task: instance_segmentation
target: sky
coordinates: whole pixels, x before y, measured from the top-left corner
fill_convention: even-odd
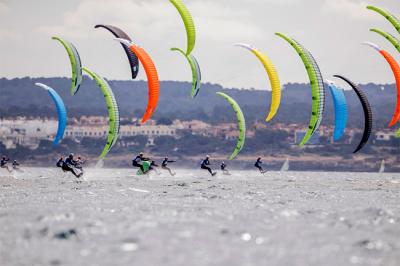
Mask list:
[[[292,37],[309,49],[319,64],[324,78],[331,79],[333,74],[343,74],[357,83],[394,83],[393,75],[385,60],[375,51],[359,44],[364,41],[375,42],[400,60],[400,55],[385,39],[368,30],[374,26],[396,35],[395,28],[381,16],[364,8],[369,4],[385,8],[396,15],[400,14],[400,3],[396,0],[367,1],[361,0],[184,0],[193,17],[197,31],[196,45],[193,54],[198,60],[202,69],[203,82],[217,83],[228,88],[243,88],[270,89],[267,75],[262,66],[249,51],[232,45],[241,42],[252,44],[269,57],[276,66],[282,83],[295,82],[308,82],[307,74],[299,58],[291,46],[282,39],[274,35],[275,32],[282,32]],[[0,0],[0,77],[12,78],[29,76],[34,77],[70,77],[70,66],[67,54],[58,42],[51,40],[51,36],[59,36],[72,42],[79,51],[83,65],[109,79],[128,80],[131,72],[123,50],[110,33],[103,29],[94,29],[95,24],[111,24],[119,27],[129,34],[133,41],[145,49],[154,60],[161,80],[191,81],[191,70],[182,54],[170,51],[171,46],[186,49],[186,35],[183,23],[176,9],[168,0],[27,0]],[[137,79],[145,80],[146,76],[142,69]]]

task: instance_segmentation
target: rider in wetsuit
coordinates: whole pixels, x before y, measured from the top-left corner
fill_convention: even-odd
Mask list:
[[[226,164],[223,162],[222,162],[220,167],[224,175],[232,175],[230,173],[226,168]]]
[[[10,173],[11,171],[7,164],[8,163],[10,159],[5,157],[6,156],[3,156],[0,162],[0,167],[3,168],[7,169]]]
[[[59,157],[61,158],[57,161],[56,166],[61,168],[63,166],[64,162],[64,161],[63,157]]]
[[[146,172],[144,173],[150,172],[148,171],[154,170],[159,176],[160,172],[155,168],[159,166],[160,165],[157,165],[155,161],[151,161],[149,168],[150,169]]]
[[[201,169],[204,169],[208,171],[212,176],[216,175],[216,173],[213,173],[211,168],[209,167],[210,163],[209,160],[209,156],[208,154],[204,160],[202,160],[201,165]]]
[[[175,175],[167,165],[168,163],[172,163],[177,161],[171,160],[169,160],[168,157],[165,157],[165,158],[162,163],[161,168],[165,170],[169,171],[170,175],[173,176]]]
[[[85,162],[79,155],[77,159],[75,162],[75,168],[79,169],[83,174],[83,165]]]
[[[12,164],[12,168],[15,170],[20,170],[19,166],[21,165],[15,160],[13,160]]]
[[[82,176],[83,174],[83,172],[79,173],[76,171],[76,162],[73,157],[74,155],[71,153],[68,157],[63,163],[61,167],[63,171],[70,172],[76,177],[78,178]],[[57,161],[57,166],[59,162],[60,162],[61,158],[58,163]]]
[[[254,165],[261,173],[265,173],[267,171],[264,171],[261,165],[263,162],[261,161],[261,157],[259,157]]]
[[[139,167],[144,174],[144,169],[141,163],[141,162],[143,159],[143,152],[140,152],[139,155],[136,156],[132,161],[132,166],[137,167]]]
[[[132,161],[132,166],[140,168],[140,171],[141,169],[142,173],[145,173],[144,168],[142,164],[142,160],[143,161],[151,162],[150,167],[149,169],[152,170],[153,168],[151,166],[158,166],[153,164],[155,163],[151,161],[150,158],[147,158],[142,155],[144,155],[143,152],[139,153]]]

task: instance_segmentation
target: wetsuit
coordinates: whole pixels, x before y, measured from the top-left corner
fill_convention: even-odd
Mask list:
[[[262,162],[260,158],[259,157],[254,165],[257,169],[258,168],[261,173],[264,173],[265,172],[262,167],[262,165],[261,167]]]
[[[215,175],[215,173],[213,173],[210,167],[209,168],[210,163],[208,158],[204,159],[201,163],[201,169],[206,169],[211,175]]]
[[[63,166],[64,162],[65,161],[61,158],[57,161],[56,166],[61,168]]]
[[[18,166],[20,165],[17,161],[13,161],[12,165],[13,169],[17,170],[18,168],[19,170]]]
[[[162,163],[161,168],[162,166],[162,169],[168,170],[171,176],[174,176],[175,175],[167,165],[168,163],[172,163],[176,161],[170,160],[169,160],[166,158],[165,158]]]
[[[7,165],[7,164],[10,159],[9,158],[5,159],[7,158],[2,158],[2,160],[0,162],[0,167],[2,168],[6,168],[10,173],[11,171],[10,169]]]
[[[224,163],[222,163],[220,167],[224,174],[229,175],[230,175],[230,173],[226,168],[226,164]]]
[[[79,169],[83,174],[83,164],[86,163],[82,160],[78,158],[77,162],[76,160],[75,163],[75,168]]]
[[[71,172],[75,177],[79,177],[84,173],[78,173],[75,168],[76,162],[73,158],[68,157],[64,162],[61,168],[62,168],[63,171]]]
[[[159,166],[154,162],[156,161],[151,161],[149,169],[147,172],[151,171],[149,170],[154,170],[155,172],[159,174],[159,173],[156,168],[157,167]]]
[[[1,168],[6,168],[7,164],[10,159],[9,158],[5,159],[7,158],[3,158],[2,160],[1,158],[0,164]]]
[[[139,167],[141,169],[142,173],[146,172],[144,170],[143,164],[142,166],[141,161],[145,161],[144,160],[143,156],[139,155],[135,157],[132,161],[132,166],[137,167]]]

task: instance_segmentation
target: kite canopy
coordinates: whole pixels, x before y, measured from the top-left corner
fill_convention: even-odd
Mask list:
[[[398,19],[392,14],[387,11],[384,10],[378,7],[373,6],[369,5],[371,6],[367,6],[367,9],[372,10],[378,13],[387,19],[396,29],[400,34],[400,20]]]
[[[183,20],[186,31],[187,37],[187,46],[186,55],[190,54],[194,48],[196,39],[196,35],[195,28],[192,16],[187,8],[181,0],[170,0],[170,1],[175,7],[178,11]]]
[[[346,98],[343,89],[338,88],[333,82],[327,81],[333,100],[334,105],[335,117],[335,123],[334,136],[333,134],[334,141],[338,141],[343,135],[347,124],[348,116],[348,110]]]
[[[112,148],[118,139],[120,127],[120,119],[118,106],[116,102],[114,94],[112,90],[106,80],[101,77],[97,74],[84,67],[83,66],[83,71],[87,73],[91,79],[93,79],[101,90],[103,94],[108,111],[109,119],[109,127],[107,137],[107,142],[100,156],[100,159],[104,159],[108,153]]]
[[[375,29],[370,29],[371,32],[374,32],[382,36],[388,40],[397,50],[399,53],[400,51],[400,40],[395,37],[389,33],[385,32],[381,30],[377,29],[373,28]]]
[[[322,121],[324,111],[325,107],[325,86],[323,78],[318,65],[315,59],[311,53],[303,46],[296,41],[296,42],[303,50],[306,54],[313,66],[317,79],[319,91],[319,98],[320,98],[318,110],[318,117],[317,124],[313,132],[314,133],[319,127]]]
[[[335,75],[333,76],[343,80],[344,81],[349,84],[356,93],[362,105],[364,113],[365,124],[362,138],[359,144],[353,153],[356,153],[364,147],[366,143],[367,143],[372,131],[372,121],[373,117],[371,107],[367,98],[363,91],[356,85],[345,77],[339,75]]]
[[[139,62],[137,56],[130,50],[129,46],[123,43],[121,43],[122,46],[128,58],[131,70],[132,78],[133,80],[137,77],[139,70]],[[96,28],[101,28],[101,27],[106,29],[113,34],[116,38],[120,38],[125,39],[131,42],[131,38],[123,31],[119,28],[115,26],[99,24],[94,27]]]
[[[160,87],[157,70],[152,60],[145,50],[129,41],[124,39],[117,38],[116,40],[126,45],[128,45],[131,50],[138,58],[140,62],[145,70],[148,81],[148,102],[146,110],[144,115],[140,123],[145,123],[149,119],[150,119],[157,106],[159,95],[159,91]]]
[[[270,110],[268,115],[266,119],[267,122],[273,119],[277,112],[279,108],[281,99],[281,87],[279,77],[276,69],[271,60],[264,54],[254,47],[248,44],[238,43],[233,45],[235,45],[246,49],[250,51],[260,60],[264,67],[267,73],[269,78],[272,91],[272,96]]]
[[[321,123],[324,109],[324,96],[325,98],[324,85],[321,74],[319,68],[311,54],[311,53],[293,39],[288,37],[281,33],[276,33],[276,35],[282,38],[288,42],[296,51],[299,55],[307,71],[310,82],[312,97],[312,110],[311,117],[309,125],[308,130],[306,134],[300,144],[300,146],[304,146],[309,140],[316,131]]]
[[[55,145],[59,144],[64,135],[64,133],[67,123],[67,114],[66,110],[65,105],[62,99],[56,91],[50,87],[44,84],[40,83],[35,83],[35,85],[42,88],[46,90],[54,102],[56,107],[58,118],[58,127],[56,135],[54,140],[53,143]]]
[[[184,51],[179,48],[171,48],[171,51],[177,51],[181,53],[187,60],[191,68],[192,74],[192,87],[191,94],[192,98],[196,97],[199,92],[201,85],[201,72],[200,67],[196,59],[193,55],[186,55]]]
[[[79,54],[75,46],[71,43],[58,37],[54,36],[51,38],[58,41],[63,45],[67,52],[70,60],[72,72],[71,94],[71,95],[75,95],[78,91],[81,85],[82,81],[82,66]]]
[[[396,81],[397,95],[397,101],[394,113],[392,117],[391,121],[389,125],[390,127],[395,125],[400,119],[400,67],[399,65],[393,57],[393,56],[386,51],[382,49],[377,45],[370,42],[364,42],[363,44],[367,45],[373,48],[379,52],[385,59],[390,66],[393,73]]]
[[[229,158],[229,160],[231,160],[235,158],[242,149],[244,145],[245,141],[246,131],[245,119],[242,111],[240,107],[235,100],[226,94],[221,92],[217,92],[217,95],[219,95],[226,99],[232,107],[236,114],[239,130],[239,136],[235,150],[233,152]]]

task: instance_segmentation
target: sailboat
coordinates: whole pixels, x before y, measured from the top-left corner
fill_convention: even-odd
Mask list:
[[[379,168],[379,173],[384,173],[385,169],[385,162],[384,158],[381,162],[380,169]]]
[[[285,171],[289,171],[289,160],[287,157],[286,159],[282,166],[280,170],[281,172]]]

